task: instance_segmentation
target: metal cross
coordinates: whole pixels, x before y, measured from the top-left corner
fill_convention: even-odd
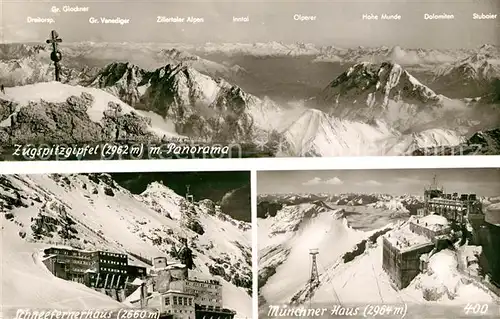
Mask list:
[[[52,61],[54,62],[55,70],[55,79],[56,81],[60,81],[60,67],[59,63],[62,59],[62,54],[58,49],[58,43],[61,43],[62,41],[58,34],[55,30],[52,30],[50,34],[50,38],[46,40],[47,45],[48,44],[52,44],[52,51],[50,56]]]

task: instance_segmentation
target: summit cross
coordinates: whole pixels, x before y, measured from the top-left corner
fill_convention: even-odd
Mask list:
[[[52,44],[52,51],[50,56],[52,61],[54,62],[55,70],[55,79],[56,81],[60,81],[60,67],[59,63],[62,59],[62,54],[58,49],[58,44],[62,42],[62,38],[59,38],[59,34],[54,30],[52,30],[50,34],[50,38],[46,40],[47,45],[48,44]]]

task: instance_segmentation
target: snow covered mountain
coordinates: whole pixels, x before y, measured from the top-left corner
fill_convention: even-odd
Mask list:
[[[490,93],[491,88],[491,84],[494,79],[500,79],[500,47],[484,45],[478,51],[460,60],[445,64],[435,69],[434,74],[433,84],[445,91],[448,96],[464,98],[465,97],[475,97]]]
[[[391,124],[382,120],[377,120],[366,122],[359,120],[342,119],[319,110],[310,109],[305,111],[287,127],[281,131],[283,141],[279,154],[291,156],[332,156],[395,155],[410,154],[416,150],[427,147],[454,146],[464,141],[460,131],[448,129],[435,128],[423,129],[413,132],[402,132],[398,130]]]
[[[416,210],[422,207],[424,199],[419,196],[406,194],[406,195],[397,196],[388,194],[378,194],[380,193],[364,194],[349,193],[343,194],[326,194],[267,194],[258,196],[258,203],[277,203],[282,206],[293,206],[303,204],[308,204],[320,201],[326,202],[336,206],[366,206],[393,212],[402,212],[410,214],[416,214]],[[275,213],[268,216],[275,216]]]
[[[207,43],[202,45],[196,46],[192,48],[193,51],[205,54],[212,54],[239,55],[266,56],[312,56],[320,54],[320,49],[313,44],[309,43],[301,43],[299,42],[290,44],[274,41],[270,42],[258,43]]]
[[[270,304],[289,303],[295,294],[308,283],[310,272],[310,264],[304,261],[309,255],[309,249],[318,249],[320,254],[321,268],[326,267],[333,263],[358,242],[369,236],[364,232],[350,228],[344,216],[344,209],[334,209],[323,202],[316,202],[284,207],[276,216],[258,220],[259,242],[259,280],[260,294]],[[336,245],[330,245],[333,241]]]
[[[417,66],[427,70],[432,66],[444,63],[450,63],[463,58],[474,50],[464,50],[466,49],[452,50],[423,49],[403,48],[399,46],[389,47],[385,46],[375,47],[366,47],[362,46],[350,48],[341,48],[328,46],[320,48],[320,55],[315,58],[314,62],[326,62],[350,64],[355,64],[363,62],[378,63],[389,61],[408,67],[413,66]]]
[[[269,120],[273,114],[280,112],[280,108],[269,99],[260,99],[221,79],[214,79],[182,64],[176,65],[170,64],[153,71],[146,71],[128,63],[111,63],[94,80],[89,86],[103,89],[113,94],[137,109],[141,109],[157,113],[172,121],[178,133],[184,135],[201,140],[222,141],[254,141],[256,137],[268,131],[272,125]]]
[[[169,254],[173,246],[180,247],[182,237],[187,239],[194,253],[195,271],[220,278],[223,285],[223,306],[238,311],[237,318],[252,317],[251,288],[251,224],[235,220],[221,212],[219,207],[209,200],[203,200],[190,205],[185,199],[159,183],[153,183],[141,194],[135,195],[117,184],[106,174],[54,175],[13,175],[0,177],[0,201],[3,217],[1,233],[2,237],[2,303],[3,307],[56,308],[84,309],[126,306],[81,284],[66,281],[53,277],[41,262],[42,249],[58,245],[70,246],[78,249],[115,251],[127,254],[132,264],[143,265],[141,260],[164,255],[171,262],[179,262]],[[60,230],[71,224],[71,235]],[[181,215],[181,207],[187,206],[189,210]]]
[[[359,208],[354,215],[345,208],[339,208],[333,203],[321,203],[316,202],[287,206],[277,212],[276,216],[258,219],[259,245],[259,290],[262,312],[266,314],[268,305],[284,304],[288,305],[325,304],[357,305],[361,303],[400,303],[430,305],[436,301],[450,305],[473,301],[492,302],[496,300],[482,285],[473,283],[458,266],[459,260],[467,255],[470,261],[477,257],[469,251],[472,246],[461,246],[458,251],[444,250],[432,256],[429,265],[432,270],[417,276],[408,287],[401,290],[394,289],[389,277],[382,267],[382,235],[389,235],[403,227],[408,227],[408,223],[400,215],[393,217],[391,209],[399,209],[398,205],[389,207],[382,207],[377,203],[367,205],[365,210]],[[307,261],[311,249],[318,249],[317,262],[319,274],[319,283],[310,295],[309,281],[311,270],[311,263]],[[361,222],[365,227],[352,226]],[[375,214],[377,218],[369,218]],[[350,222],[354,218],[358,222]]]
[[[91,134],[101,140],[129,139],[142,141],[154,139],[188,139],[195,142],[230,143],[237,142],[276,156],[325,156],[404,155],[425,153],[427,149],[462,148],[475,133],[490,135],[500,119],[489,95],[457,100],[441,95],[425,78],[426,86],[414,76],[415,63],[410,61],[414,55],[432,65],[431,61],[452,61],[472,53],[495,58],[494,47],[485,46],[480,50],[459,50],[455,52],[424,50],[411,50],[393,47],[343,49],[331,46],[321,48],[306,44],[286,44],[275,42],[263,44],[207,44],[199,47],[177,44],[154,45],[86,43],[64,45],[63,82],[69,86],[41,82],[50,81],[53,67],[43,46],[23,45],[3,45],[0,63],[0,77],[5,74],[6,94],[0,94],[0,114],[3,128],[0,140],[10,142],[31,138],[37,141],[85,141]],[[290,102],[288,94],[278,103],[266,97],[266,90],[255,90],[263,93],[257,97],[244,89],[254,92],[254,83],[264,87],[268,81],[258,78],[269,76],[259,63],[263,56],[286,57],[283,63],[285,67],[301,56],[318,57],[323,54],[337,56],[350,65],[341,65],[344,72],[334,79],[321,93],[310,99]],[[225,52],[229,54],[263,54],[246,65],[251,73],[244,81],[231,79],[231,75],[248,73],[230,62],[217,63],[194,54],[198,50],[208,53]],[[89,93],[100,102],[88,107],[80,101],[82,93]],[[55,118],[73,118],[76,134],[71,133],[72,127],[66,120],[58,132]],[[31,117],[49,133],[41,134],[28,123]],[[118,103],[126,115],[113,118]],[[87,112],[77,112],[70,103],[75,103]],[[138,56],[152,63],[135,64]],[[62,109],[64,116],[52,116],[56,109]],[[454,58],[437,57],[439,52]],[[87,124],[90,133],[80,131]],[[17,118],[10,114],[23,110]],[[17,86],[37,82],[32,86]],[[43,109],[42,104],[51,106]],[[279,79],[275,84],[280,87]]]
[[[329,84],[317,98],[319,104],[331,106],[333,114],[344,117],[348,117],[361,111],[366,116],[380,116],[382,111],[389,110],[391,104],[397,104],[398,108],[406,108],[408,112],[415,112],[423,103],[428,108],[442,105],[446,98],[437,94],[421,83],[398,64],[386,62],[381,64],[375,64],[364,62],[352,66]]]
[[[42,46],[29,46],[25,45],[15,46],[2,45],[4,46],[3,58],[0,58],[0,82],[5,86],[15,86],[39,83],[40,82],[49,82],[54,80],[54,65],[50,58],[49,52]],[[99,69],[87,66],[79,67],[70,67],[65,65],[61,65],[61,82],[69,84],[77,84],[90,78],[96,74]]]
[[[157,55],[157,59],[162,65],[173,64],[180,64],[191,67],[201,73],[216,77],[229,78],[247,71],[237,65],[226,65],[205,59],[193,54],[174,48],[169,49],[162,49]]]
[[[328,113],[328,115],[317,111],[308,111],[303,114],[304,118],[297,121],[285,135],[291,138],[292,145],[298,140],[307,140],[311,147],[311,152],[306,146],[305,153],[313,154],[318,149],[324,153],[334,155],[339,152],[339,147],[330,147],[328,153],[328,145],[333,145],[332,140],[343,145],[357,145],[357,149],[346,154],[368,154],[372,155],[389,154],[409,154],[420,149],[428,147],[446,146],[453,147],[465,142],[465,138],[482,129],[498,126],[498,116],[494,115],[497,109],[494,105],[467,103],[463,101],[451,99],[435,92],[419,81],[400,65],[389,61],[379,64],[364,62],[351,67],[331,82],[315,99],[316,107]],[[308,126],[308,122],[314,122],[318,125]]]
[[[169,130],[167,125],[152,125],[152,117],[148,114],[134,109],[114,96],[99,89],[68,85],[57,82],[47,82],[30,85],[5,88],[5,94],[0,95],[1,121],[1,140],[4,145],[12,145],[18,143],[75,143],[113,141],[159,141],[164,137],[177,137],[178,135]]]
[[[137,47],[133,45],[84,43],[67,43],[61,49],[63,60],[60,65],[61,69],[61,82],[72,84],[81,84],[90,81],[104,67],[112,61],[127,61],[139,65],[143,68],[157,68],[169,64],[180,64],[188,66],[204,74],[228,79],[247,72],[238,65],[223,64],[217,63],[176,48],[164,48],[145,45]],[[54,78],[54,66],[50,58],[50,51],[48,47],[43,45],[21,44],[1,44],[0,49],[0,82],[8,86],[31,84],[42,82],[51,82]]]
[[[500,152],[500,128],[494,128],[478,131],[472,135],[463,142],[457,145],[453,146],[432,147],[426,147],[415,149],[411,154],[416,156],[433,155],[498,155]]]

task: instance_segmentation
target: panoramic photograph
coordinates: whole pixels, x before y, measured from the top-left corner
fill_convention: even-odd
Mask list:
[[[125,150],[109,152],[122,157],[184,158],[401,155],[477,155],[500,154],[500,29],[496,17],[500,9],[499,1],[421,2],[392,0],[345,3],[334,1],[307,3],[257,3],[240,2],[236,8],[231,4],[211,1],[176,3],[166,1],[136,4],[132,1],[72,3],[68,5],[20,1],[4,3],[0,50],[0,140],[3,160],[27,158],[19,149],[26,144],[55,146],[112,143],[126,146]],[[98,151],[90,158],[102,158],[104,152]],[[138,150],[136,145],[147,145]]]
[[[486,318],[498,318],[500,310],[500,174],[500,169],[461,169],[349,170],[313,171],[263,171],[257,173],[258,261],[259,318],[295,318],[300,317],[345,318],[374,318],[380,316],[391,318],[465,318],[474,315]]]
[[[252,258],[249,172],[184,172],[180,173],[111,173],[20,175],[0,175],[0,205],[2,209],[1,238],[2,247],[0,300],[3,318],[37,318],[42,313],[59,318],[155,318],[204,318],[237,319],[252,318]]]

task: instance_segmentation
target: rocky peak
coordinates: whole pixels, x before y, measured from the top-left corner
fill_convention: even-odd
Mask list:
[[[416,105],[429,104],[435,105],[441,103],[441,97],[429,88],[421,83],[400,65],[392,62],[386,62],[379,64],[375,64],[366,62],[362,62],[354,65],[347,70],[330,83],[317,98],[318,104],[329,107],[334,107],[333,113],[336,115],[341,115],[347,110],[352,112],[352,104],[360,105],[360,107],[377,108],[385,110],[390,102],[403,102]]]
[[[171,48],[169,49],[163,49],[159,52],[158,56],[161,58],[171,59],[180,62],[187,61],[185,62],[197,61],[201,59],[197,56],[184,51],[179,50],[175,48]]]
[[[252,140],[254,121],[251,114],[254,107],[259,111],[264,102],[257,98],[244,92],[240,87],[230,84],[224,80],[208,76],[199,72],[190,66],[181,64],[169,64],[151,71],[146,71],[125,63],[113,63],[105,68],[92,84],[95,86],[104,89],[134,107],[154,112],[174,122],[177,133],[201,140],[208,140],[225,141],[228,140]]]

